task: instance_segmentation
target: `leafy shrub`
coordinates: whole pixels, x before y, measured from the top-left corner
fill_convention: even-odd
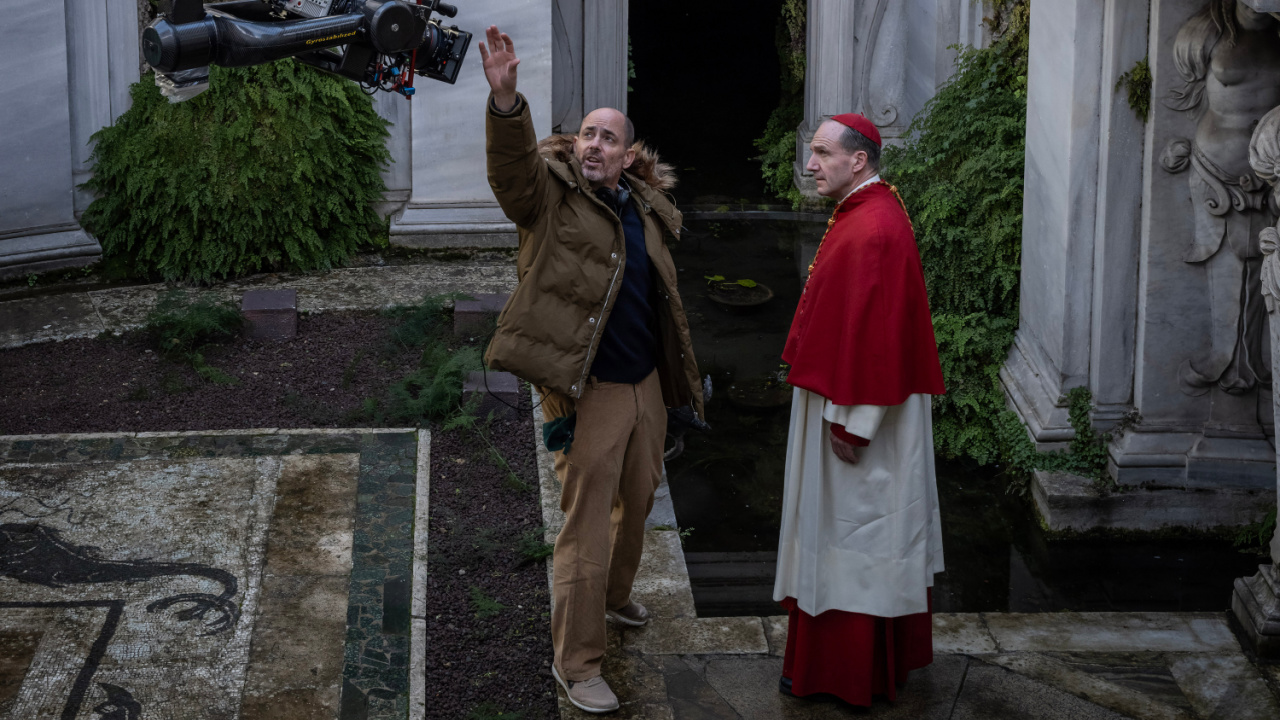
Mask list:
[[[1007,355],[1017,325],[1023,193],[1029,9],[1024,1],[1005,7],[1003,34],[987,49],[961,48],[954,76],[912,121],[905,146],[885,148],[883,176],[900,188],[913,222],[923,261],[937,340],[948,393],[934,399],[934,448],[946,457],[969,456],[983,464],[998,461],[1007,448],[997,421],[1005,406],[997,374]]]
[[[1262,520],[1244,526],[1238,529],[1233,539],[1233,545],[1243,551],[1254,551],[1258,554],[1264,556],[1269,555],[1269,545],[1276,532],[1277,522],[1277,510],[1273,506]]]
[[[98,194],[81,221],[101,241],[107,265],[128,275],[202,283],[274,268],[304,271],[330,268],[343,262],[362,245],[385,242],[385,224],[370,207],[385,189],[379,171],[388,158],[385,123],[375,112],[369,99],[353,84],[288,59],[249,68],[211,67],[210,89],[194,99],[171,105],[147,75],[131,88],[132,106],[115,124],[94,134],[93,177],[84,185]]]
[[[390,309],[386,314],[399,321],[391,332],[391,341],[400,347],[407,348],[422,347],[429,343],[440,339],[450,328],[451,315],[446,309],[446,302],[455,296],[445,295],[435,295],[426,297],[416,305]]]
[[[210,297],[201,295],[192,300],[188,294],[180,290],[174,290],[162,295],[144,322],[144,330],[152,337],[161,353],[170,357],[182,357],[202,345],[235,337],[241,330],[244,320],[242,313],[232,302],[216,300]]]
[[[554,551],[554,544],[548,543],[544,540],[545,528],[539,527],[530,530],[521,536],[516,548],[519,555],[526,561],[539,561],[551,556]]]

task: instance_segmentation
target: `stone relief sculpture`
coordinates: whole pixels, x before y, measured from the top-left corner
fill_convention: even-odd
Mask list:
[[[1190,395],[1205,395],[1214,385],[1235,396],[1270,385],[1269,345],[1264,338],[1266,317],[1260,292],[1262,257],[1259,238],[1262,229],[1272,225],[1279,211],[1275,193],[1250,166],[1250,144],[1258,119],[1280,104],[1280,21],[1234,0],[1211,0],[1207,8],[1189,19],[1177,34],[1173,51],[1174,64],[1184,83],[1164,101],[1167,108],[1196,114],[1198,122],[1194,138],[1171,141],[1160,159],[1165,170],[1175,174],[1190,169],[1189,182],[1194,208],[1194,236],[1183,261],[1203,266],[1207,277],[1212,330],[1209,352],[1183,361],[1178,375],[1182,391]]]
[[[891,8],[889,0],[877,0],[872,17],[870,31],[861,63],[862,70],[861,85],[863,93],[863,114],[880,127],[892,126],[899,118],[898,104],[905,77],[905,66],[901,47],[905,42],[905,20],[903,3],[894,3]],[[884,44],[890,52],[883,53],[877,65],[877,50],[886,34],[890,40]],[[886,12],[891,10],[893,14],[886,25]],[[873,69],[880,71],[873,74]]]
[[[1280,106],[1266,113],[1252,135],[1249,151],[1249,163],[1259,177],[1272,186],[1274,195],[1276,186],[1280,184]],[[1280,257],[1276,254],[1280,245],[1280,231],[1275,227],[1266,227],[1260,232],[1259,243],[1262,256],[1260,276],[1260,290],[1269,313],[1280,311]]]

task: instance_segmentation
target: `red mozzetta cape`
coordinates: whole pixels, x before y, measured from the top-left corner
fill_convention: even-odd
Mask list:
[[[792,368],[787,382],[818,394],[839,405],[898,406],[914,393],[937,395],[945,393],[919,253],[908,216],[892,190],[884,183],[875,183],[854,193],[836,209],[799,303],[782,357]]]

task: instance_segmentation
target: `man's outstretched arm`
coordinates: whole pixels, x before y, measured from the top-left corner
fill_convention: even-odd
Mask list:
[[[486,111],[486,148],[488,180],[498,202],[507,217],[521,227],[532,227],[545,208],[548,184],[547,169],[538,155],[536,137],[527,102],[516,92],[518,60],[512,39],[493,25],[486,30],[487,43],[479,43],[485,74],[491,90]]]

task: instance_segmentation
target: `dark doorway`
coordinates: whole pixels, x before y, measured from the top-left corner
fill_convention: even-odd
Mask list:
[[[630,7],[630,34],[636,78],[630,81],[628,109],[639,136],[676,167],[681,182],[674,193],[681,205],[777,202],[765,189],[752,140],[760,136],[780,97],[780,69],[775,37],[781,10],[781,0],[632,0]]]

